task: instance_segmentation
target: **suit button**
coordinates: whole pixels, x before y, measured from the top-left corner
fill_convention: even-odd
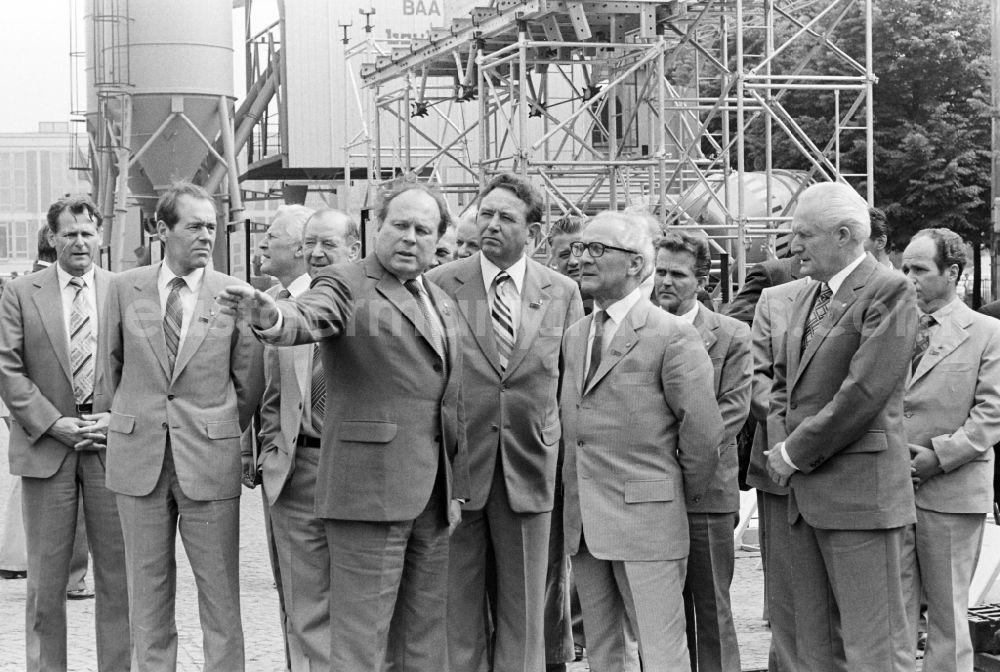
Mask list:
[[[161,428],[166,430],[169,426],[167,422],[163,422],[161,425]]]
[[[433,366],[433,370],[436,372],[440,373],[442,371],[442,367],[440,363],[435,363]]]
[[[435,443],[441,443],[441,437],[440,435],[436,435],[434,438]]]
[[[172,401],[173,400],[175,399],[175,395],[171,394],[169,394],[168,396],[167,394],[167,399]]]
[[[913,414],[910,412],[905,412],[904,415],[905,418],[911,418]]]
[[[789,405],[791,409],[796,409],[797,407],[797,403],[793,401]]]
[[[490,426],[490,430],[495,432],[499,429],[497,425],[495,424],[491,424]]]
[[[583,446],[585,445],[584,441],[580,440],[578,440],[577,445],[582,447]]]
[[[501,388],[501,392],[506,392],[508,389],[509,388],[505,385],[502,385]]]

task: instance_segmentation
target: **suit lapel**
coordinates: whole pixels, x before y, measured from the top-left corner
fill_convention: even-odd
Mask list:
[[[424,322],[423,317],[414,297],[393,274],[385,270],[374,254],[368,257],[366,261],[366,271],[370,277],[377,279],[376,290],[400,311],[414,326],[416,330],[434,351],[433,341]],[[428,285],[425,281],[425,290]]]
[[[212,324],[218,318],[215,310],[214,285],[210,278],[210,271],[206,269],[203,275],[198,297],[184,339],[177,356],[173,371],[173,379],[177,378],[191,359],[201,346]]]
[[[638,340],[636,330],[644,326],[648,310],[653,307],[650,302],[641,300],[632,308],[616,331],[614,337],[604,353],[599,366],[593,377],[584,390],[584,395],[594,388],[621,360],[635,345]]]
[[[62,299],[55,264],[44,271],[37,273],[38,277],[34,280],[37,290],[32,296],[40,316],[44,328],[50,340],[54,352],[68,380],[72,383],[72,372],[69,357],[69,349],[63,315]]]
[[[458,309],[469,328],[477,344],[498,375],[502,374],[494,335],[487,294],[482,280],[480,252],[464,261],[451,262],[460,263],[465,266],[455,274],[455,280],[459,284],[455,293]]]
[[[95,269],[95,286],[96,308],[98,319],[98,325],[103,323],[102,319],[106,308],[106,303],[108,288],[112,274],[99,267]],[[95,354],[95,369],[94,390],[98,389],[103,373],[103,335],[98,328],[97,351]]]
[[[719,325],[710,312],[705,307],[700,307],[695,317],[693,325],[698,331],[701,337],[706,350],[710,351],[718,339],[715,332],[719,329]]]
[[[438,314],[444,329],[443,335],[446,345],[447,353],[447,369],[452,372],[458,363],[458,350],[461,346],[458,335],[455,312],[450,298],[436,285],[425,278],[425,286],[431,298],[432,303]]]
[[[136,311],[136,318],[142,320],[138,327],[141,333],[145,333],[155,357],[159,362],[166,377],[170,378],[170,368],[167,356],[165,338],[163,330],[163,318],[157,283],[160,267],[163,262],[149,268],[135,279],[134,288],[136,295],[133,305],[144,306],[142,311]]]
[[[529,258],[526,268],[521,299],[520,323],[513,350],[506,371],[505,377],[515,370],[530,349],[538,334],[540,326],[546,313],[552,306],[551,296],[546,290],[552,285]]]
[[[957,306],[948,317],[943,319],[938,327],[932,333],[928,348],[907,383],[907,389],[932,369],[951,353],[969,337],[967,329],[969,322],[966,316],[959,316]]]

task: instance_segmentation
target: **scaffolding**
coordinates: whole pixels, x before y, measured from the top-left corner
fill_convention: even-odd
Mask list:
[[[727,299],[733,283],[743,283],[749,238],[764,239],[773,253],[787,227],[794,200],[775,206],[772,189],[796,167],[797,192],[816,180],[847,181],[873,201],[871,0],[581,0],[498,0],[405,47],[398,47],[362,65],[362,79],[367,92],[368,175],[415,173],[463,199],[500,171],[513,171],[532,178],[545,191],[550,219],[622,208],[648,211],[664,225],[704,229],[727,260],[720,294]],[[788,100],[804,94],[825,111],[827,124],[803,124],[789,109]],[[763,173],[763,208],[754,208],[746,189],[749,174]],[[723,217],[716,223],[704,218],[705,200],[687,197],[699,189]],[[794,165],[775,165],[775,142],[795,152]],[[436,131],[428,131],[428,118],[437,118]]]

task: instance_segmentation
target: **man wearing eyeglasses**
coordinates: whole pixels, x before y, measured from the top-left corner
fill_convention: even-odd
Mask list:
[[[653,305],[641,284],[653,262],[653,246],[647,227],[626,214],[607,212],[597,216],[571,248],[581,261],[582,288],[595,298],[595,312],[569,329],[563,341],[564,374],[560,397],[566,454],[564,467],[566,552],[571,555],[583,611],[591,669],[638,671],[635,638],[646,670],[690,671],[682,596],[689,545],[687,509],[701,502],[718,463],[718,447],[723,439],[723,422],[715,400],[712,364],[695,327]]]
[[[462,520],[452,537],[449,561],[448,630],[449,664],[451,672],[485,672],[488,668],[484,611],[487,572],[496,572],[497,590],[490,598],[495,609],[495,649],[493,670],[542,670],[546,663],[545,620],[550,529],[556,495],[556,476],[561,431],[558,414],[559,347],[565,329],[584,315],[576,283],[526,256],[528,240],[538,237],[543,202],[540,194],[525,178],[509,173],[496,176],[483,192],[478,210],[480,252],[430,271],[427,276],[453,298],[458,307],[463,364],[463,386],[467,419],[471,497],[463,507]],[[562,655],[547,661],[563,667],[574,656],[568,633]]]

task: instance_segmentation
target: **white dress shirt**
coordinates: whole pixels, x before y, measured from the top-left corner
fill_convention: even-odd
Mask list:
[[[513,332],[516,340],[520,324],[524,279],[527,266],[526,257],[522,256],[505,271],[513,282],[504,283],[504,300],[510,311],[511,315]],[[493,285],[496,276],[503,271],[489,260],[486,256],[480,253],[481,267],[484,285],[488,298],[489,306],[492,311],[496,296],[496,289]]]
[[[171,290],[170,283],[176,277],[182,277],[186,284],[186,288],[181,288],[180,295],[182,314],[182,323],[178,343],[178,353],[180,353],[194,313],[204,275],[204,268],[196,268],[185,276],[177,276],[171,271],[166,262],[162,262],[160,266],[157,281],[161,312],[165,316],[167,300]]]

